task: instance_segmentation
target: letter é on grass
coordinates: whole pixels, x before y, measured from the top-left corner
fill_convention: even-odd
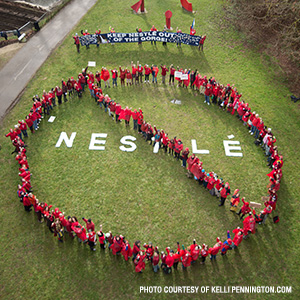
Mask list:
[[[70,137],[69,139],[68,136],[66,132],[61,132],[60,136],[56,144],[56,147],[60,147],[63,141],[64,141],[67,147],[70,148],[72,147],[73,143],[74,140],[76,136],[76,132],[72,132],[71,136]]]

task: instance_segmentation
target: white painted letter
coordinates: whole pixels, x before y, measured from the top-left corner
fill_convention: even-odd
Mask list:
[[[63,141],[64,141],[67,147],[71,148],[76,135],[76,132],[72,132],[70,139],[68,137],[66,132],[61,132],[60,136],[56,144],[56,147],[60,147]]]
[[[122,151],[129,152],[133,152],[137,147],[135,143],[134,143],[130,141],[135,141],[136,139],[135,137],[131,136],[125,136],[121,138],[120,142],[125,145],[132,146],[129,148],[127,148],[123,146],[121,146],[118,148]]]
[[[195,139],[193,139],[191,140],[192,148],[192,153],[197,154],[209,154],[209,150],[198,150],[197,148],[197,144]]]
[[[98,146],[95,144],[105,145],[106,141],[104,140],[97,140],[97,138],[106,138],[107,136],[107,134],[105,133],[92,133],[89,148],[91,150],[105,150],[105,146]]]
[[[237,157],[241,157],[244,155],[240,152],[230,152],[233,150],[241,150],[241,147],[239,146],[229,146],[232,145],[240,145],[240,142],[238,141],[232,141],[224,140],[223,142],[225,150],[225,155],[228,156]]]

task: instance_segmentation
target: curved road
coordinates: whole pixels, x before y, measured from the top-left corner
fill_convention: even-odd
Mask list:
[[[0,122],[6,114],[17,102],[22,94],[28,83],[45,61],[51,53],[60,43],[87,12],[98,0],[74,0],[67,5],[51,20],[24,45],[17,53],[0,71]]]

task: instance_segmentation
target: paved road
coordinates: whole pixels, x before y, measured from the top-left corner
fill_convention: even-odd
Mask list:
[[[66,36],[70,31],[97,1],[98,0],[74,0],[66,6],[49,22],[24,45],[17,53],[0,71],[0,122],[5,115],[18,101],[28,83],[45,61],[50,54]]]

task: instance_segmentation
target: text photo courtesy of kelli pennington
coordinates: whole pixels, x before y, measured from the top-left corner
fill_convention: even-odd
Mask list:
[[[283,294],[292,294],[292,286],[140,286],[139,291],[142,294],[158,294],[162,293],[167,294],[205,294],[209,293],[222,294]]]

